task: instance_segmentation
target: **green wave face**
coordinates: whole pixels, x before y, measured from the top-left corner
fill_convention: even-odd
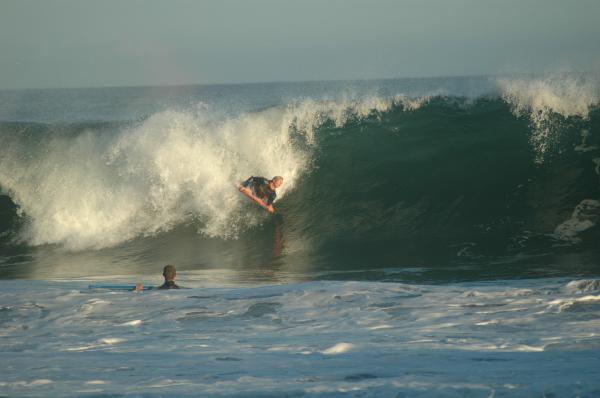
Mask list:
[[[518,263],[522,260],[554,255],[559,253],[590,252],[597,254],[598,229],[595,225],[600,213],[599,152],[600,113],[595,109],[587,119],[551,115],[545,123],[549,131],[548,144],[541,155],[532,140],[536,128],[529,117],[515,116],[507,103],[499,99],[481,99],[473,103],[438,97],[413,112],[398,108],[336,128],[332,123],[319,130],[320,141],[314,171],[299,182],[296,191],[280,203],[289,221],[290,232],[311,236],[325,264],[338,264],[343,268],[360,268],[370,264],[379,267],[443,264],[490,264],[496,262]],[[587,199],[585,210],[576,210]]]

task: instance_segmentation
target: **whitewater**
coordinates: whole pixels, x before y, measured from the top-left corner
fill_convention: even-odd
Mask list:
[[[1,301],[3,358],[0,388],[8,396],[199,396],[216,397],[239,396],[358,396],[512,397],[553,396],[594,397],[599,393],[600,327],[600,280],[554,280],[438,285],[367,282],[314,282],[273,285],[216,287],[202,286],[207,275],[189,273],[183,277],[193,289],[166,292],[150,291],[141,293],[89,290],[83,282],[2,281]]]
[[[0,396],[172,396],[451,397],[554,396],[593,397],[599,395],[600,303],[600,79],[593,74],[546,75],[136,88],[0,91]],[[243,198],[234,186],[251,175],[284,176],[273,217]],[[162,266],[174,263],[182,290],[133,292],[88,288],[89,284],[160,284]]]
[[[310,282],[273,285],[214,287],[203,282],[208,275],[189,273],[182,276],[192,288],[178,291],[117,292],[89,290],[83,282],[2,282],[1,311],[3,355],[0,389],[7,396],[204,396],[217,397],[250,396],[313,396],[317,397],[356,396],[516,397],[549,396],[594,397],[600,392],[598,362],[600,358],[600,280],[530,280],[506,282],[434,285],[370,282]]]

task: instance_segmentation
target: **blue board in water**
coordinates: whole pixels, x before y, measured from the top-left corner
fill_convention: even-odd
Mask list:
[[[134,290],[136,285],[134,284],[124,284],[120,285],[116,284],[90,284],[88,289],[96,289],[117,290],[125,290],[129,291],[130,290]],[[144,287],[143,291],[144,290],[150,290],[154,287],[150,286],[148,287]]]

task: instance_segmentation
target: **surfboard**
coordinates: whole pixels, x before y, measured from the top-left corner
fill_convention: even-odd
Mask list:
[[[259,198],[248,192],[245,191],[238,191],[255,203],[263,208],[269,212],[269,213],[274,214],[274,213],[275,212],[271,213],[269,206],[267,206],[265,202]],[[238,189],[239,190],[239,186]]]
[[[88,289],[96,289],[117,290],[127,290],[127,291],[131,290],[131,291],[135,289],[136,285],[134,284],[90,284]],[[144,290],[150,290],[154,287],[151,286],[147,286],[149,287],[144,286]]]

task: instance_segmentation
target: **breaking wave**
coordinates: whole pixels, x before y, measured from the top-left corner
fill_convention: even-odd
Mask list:
[[[326,99],[298,98],[259,110],[228,114],[207,104],[186,110],[162,110],[138,121],[57,123],[1,122],[0,187],[11,200],[1,202],[4,244],[55,245],[74,251],[112,247],[137,239],[161,236],[183,226],[196,232],[200,239],[262,239],[271,218],[242,199],[234,185],[251,175],[282,175],[286,178],[275,205],[280,211],[289,248],[294,240],[325,258],[351,263],[370,259],[382,265],[413,262],[428,256],[469,259],[544,250],[567,245],[585,245],[598,237],[599,200],[600,126],[598,86],[594,80],[554,77],[535,79],[496,79],[491,84],[496,90],[475,96],[440,94],[369,96]]]

